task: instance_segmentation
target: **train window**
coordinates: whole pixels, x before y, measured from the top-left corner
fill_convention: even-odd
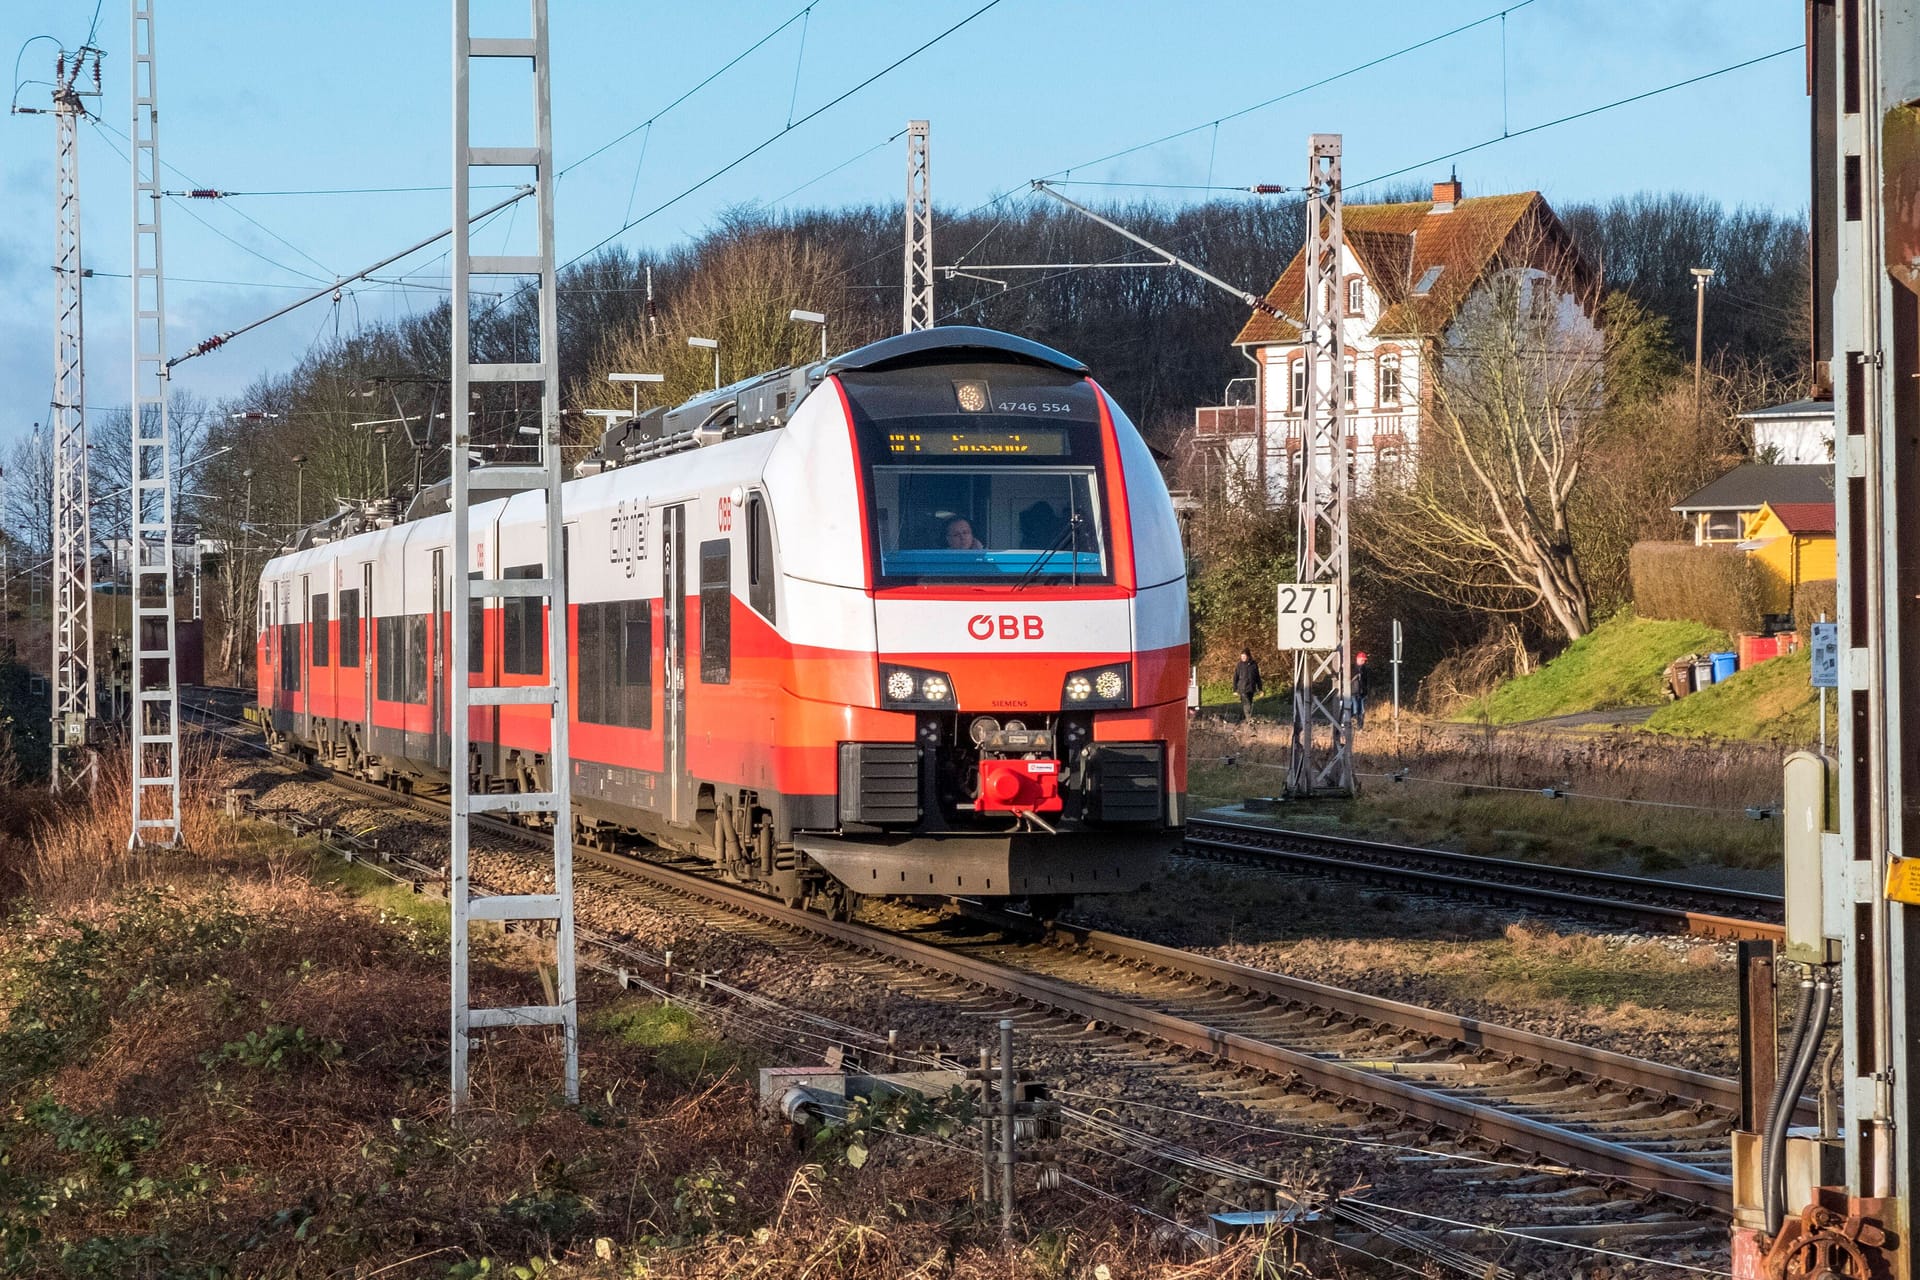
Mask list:
[[[283,621],[280,628],[280,688],[285,691],[295,691],[300,688],[301,660],[300,627],[290,621]]]
[[[748,569],[749,605],[770,623],[776,621],[774,554],[770,520],[764,496],[756,491],[748,497]]]
[[[623,602],[624,629],[619,677],[623,696],[622,722],[631,727],[649,730],[652,725],[653,660],[652,655],[652,600],[642,599]]]
[[[731,541],[726,538],[701,542],[700,549],[701,644],[701,678],[704,683],[730,683],[731,650],[730,631],[731,588]]]
[[[339,602],[339,665],[343,668],[358,668],[361,663],[360,606],[361,597],[359,588],[341,590]]]
[[[469,674],[484,674],[486,670],[485,629],[485,618],[486,614],[484,597],[470,595],[468,610],[469,649],[467,666]],[[483,576],[479,570],[470,571],[470,579],[479,579]]]
[[[539,675],[544,671],[545,637],[543,633],[543,597],[507,597],[500,607],[503,631],[503,671],[508,674]],[[534,579],[541,575],[540,565],[509,567],[504,576],[509,579]]]
[[[321,667],[330,665],[330,651],[329,601],[325,592],[310,597],[311,655],[312,666]]]
[[[403,701],[422,705],[427,700],[426,675],[428,655],[425,615],[410,615],[405,620],[405,682]]]
[[[374,619],[376,661],[376,698],[385,701],[400,701],[399,676],[402,668],[400,639],[403,619],[394,617]]]
[[[1082,581],[1101,578],[1107,571],[1104,550],[1104,525],[1092,469],[1019,467],[1003,463],[986,466],[873,467],[873,481],[883,577],[890,579]]]
[[[582,722],[649,729],[652,723],[652,600],[629,600],[578,605],[577,610],[578,715]]]

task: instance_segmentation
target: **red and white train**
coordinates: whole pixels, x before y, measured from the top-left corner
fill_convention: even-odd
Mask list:
[[[633,836],[693,854],[789,900],[871,894],[1028,898],[1045,907],[1077,894],[1132,890],[1147,880],[1183,825],[1189,611],[1179,526],[1160,474],[1138,431],[1077,361],[1026,339],[980,328],[942,327],[882,340],[820,365],[768,374],[617,426],[565,491],[573,815],[579,838],[604,846]],[[317,530],[264,567],[258,644],[259,716],[280,746],[378,782],[444,786],[449,774],[450,519],[428,492],[403,522],[329,539]],[[476,790],[546,789],[549,713],[535,706],[474,709],[469,774]],[[477,602],[469,677],[476,686],[545,683],[544,602],[513,597]],[[472,567],[491,576],[541,576],[544,501],[536,491],[481,501],[485,468],[473,473]]]

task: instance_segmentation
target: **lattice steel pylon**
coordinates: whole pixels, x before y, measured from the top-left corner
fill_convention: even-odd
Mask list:
[[[933,235],[930,187],[928,122],[924,120],[910,121],[907,132],[907,178],[904,221],[903,333],[934,327]]]
[[[172,455],[168,405],[156,65],[153,0],[132,0],[130,53],[132,118],[132,238],[131,273],[132,359],[129,539],[133,623],[131,630],[132,698],[129,731],[132,767],[130,847],[176,845],[180,835],[180,744],[175,635],[176,575],[173,520]]]
[[[1307,362],[1307,387],[1301,431],[1297,511],[1296,583],[1335,584],[1337,648],[1294,652],[1293,724],[1287,793],[1296,797],[1350,795],[1353,791],[1352,728],[1348,714],[1351,668],[1347,437],[1344,416],[1343,343],[1340,312],[1342,231],[1340,134],[1316,134],[1311,137],[1306,227],[1303,343]]]
[[[52,485],[51,564],[53,599],[51,634],[51,786],[56,794],[90,787],[96,768],[90,745],[97,708],[94,669],[89,461],[85,415],[84,341],[80,204],[78,182],[77,121],[87,113],[82,99],[100,95],[100,51],[87,46],[72,54],[59,54],[50,111],[56,117],[57,151],[54,360],[55,385],[51,408]],[[92,89],[82,88],[81,77],[89,56],[93,62]]]
[[[452,915],[452,1100],[456,1111],[467,1102],[470,1033],[501,1026],[559,1026],[564,1034],[564,1090],[570,1103],[578,1100],[578,1048],[572,877],[571,761],[568,746],[568,614],[564,556],[555,250],[548,9],[546,0],[530,0],[531,36],[475,39],[470,35],[470,0],[453,0],[453,189],[451,375],[451,582],[434,584],[447,600],[451,623],[450,692],[452,842],[449,893]],[[471,571],[502,573],[505,567],[476,556],[470,525],[470,383],[538,383],[541,389],[538,465],[490,468],[489,487],[539,489],[545,496],[545,564],[540,578],[508,580],[469,576]],[[469,928],[472,920],[553,921],[556,950],[555,1004],[496,1008],[469,1007]],[[470,818],[487,812],[552,815],[553,892],[471,898],[469,876]],[[471,644],[469,605],[475,598],[545,599],[547,684],[520,687],[471,687],[468,658]],[[546,707],[551,719],[546,791],[501,794],[473,791],[470,709],[509,705]],[[538,277],[538,359],[527,363],[470,363],[472,277],[508,275]],[[497,166],[534,169],[538,251],[531,255],[474,256],[470,247],[470,184]],[[533,79],[533,146],[474,146],[470,137],[470,63],[483,57],[529,61]]]

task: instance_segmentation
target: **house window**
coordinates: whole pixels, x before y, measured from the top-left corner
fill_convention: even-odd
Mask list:
[[[1529,301],[1533,319],[1537,322],[1544,323],[1552,320],[1556,310],[1557,297],[1552,281],[1543,276],[1533,278],[1531,283]]]
[[[1343,394],[1345,407],[1350,409],[1356,406],[1357,392],[1357,365],[1354,357],[1345,357],[1343,373]]]
[[[1381,404],[1398,404],[1401,399],[1400,357],[1395,354],[1386,354],[1379,357],[1378,372],[1378,399]]]
[[[1738,540],[1742,535],[1742,518],[1738,512],[1712,512],[1707,514],[1705,525],[1705,540],[1710,542],[1731,541]]]
[[[1307,394],[1307,361],[1303,358],[1297,357],[1290,362],[1291,397],[1290,406],[1295,413],[1303,411]]]
[[[1363,314],[1365,301],[1365,286],[1363,278],[1354,275],[1347,280],[1347,311],[1350,316],[1359,316]]]

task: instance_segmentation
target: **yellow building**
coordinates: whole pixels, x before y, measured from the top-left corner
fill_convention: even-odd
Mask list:
[[[1743,539],[1739,544],[1766,568],[1774,590],[1766,605],[1769,612],[1784,613],[1791,611],[1794,589],[1804,582],[1831,579],[1836,577],[1835,507],[1832,502],[1765,502],[1747,519]]]

